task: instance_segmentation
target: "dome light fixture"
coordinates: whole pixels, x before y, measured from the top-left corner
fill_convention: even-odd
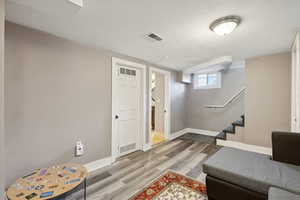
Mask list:
[[[210,30],[214,32],[218,35],[222,36],[230,34],[241,22],[241,17],[233,15],[229,16],[228,16],[220,18],[211,23],[210,28]]]

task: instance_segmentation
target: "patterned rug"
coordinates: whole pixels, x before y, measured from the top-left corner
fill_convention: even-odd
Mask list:
[[[168,172],[162,176],[145,189],[134,196],[129,200],[207,200],[206,189],[205,185],[201,183],[186,177],[173,172]]]

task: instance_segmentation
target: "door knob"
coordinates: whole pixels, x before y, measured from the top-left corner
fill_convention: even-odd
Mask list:
[[[119,115],[115,115],[115,119],[119,119]]]

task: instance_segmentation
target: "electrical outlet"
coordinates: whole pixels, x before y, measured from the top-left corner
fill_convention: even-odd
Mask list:
[[[76,143],[75,150],[75,156],[78,157],[82,156],[84,153],[84,147],[81,141],[77,141]]]

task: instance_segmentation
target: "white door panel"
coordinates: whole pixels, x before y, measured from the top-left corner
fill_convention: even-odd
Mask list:
[[[117,80],[118,97],[117,116],[118,114],[117,125],[117,131],[119,147],[119,155],[124,155],[134,151],[138,148],[140,141],[140,135],[141,127],[140,116],[141,96],[141,92],[140,88],[141,82],[141,78],[140,71],[134,68],[119,66],[118,81]]]
[[[121,145],[119,146],[125,146],[130,144],[137,143],[136,139],[138,138],[136,137],[138,133],[136,129],[136,120],[127,120],[122,122],[121,122],[119,126],[119,142]],[[129,133],[131,134],[128,134]]]

